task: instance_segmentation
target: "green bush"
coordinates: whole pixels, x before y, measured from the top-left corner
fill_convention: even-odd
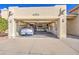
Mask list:
[[[8,21],[5,19],[0,17],[0,32],[6,32],[4,31],[8,29]]]

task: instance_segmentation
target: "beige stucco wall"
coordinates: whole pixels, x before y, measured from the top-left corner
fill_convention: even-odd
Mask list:
[[[59,9],[62,8],[63,10],[66,5],[55,5],[57,6],[44,7],[17,7],[19,6],[9,7],[9,8],[5,10],[3,9],[1,12],[2,17],[7,19],[8,17],[8,16],[10,10],[13,14],[13,16],[15,19],[19,19],[17,18],[21,19],[24,18],[22,19],[26,18],[24,19],[28,18],[26,19],[31,19],[35,18],[36,20],[36,18],[42,20],[39,18],[46,19],[44,18],[48,19],[46,18],[51,19],[51,18],[55,19],[53,18],[58,18],[59,13]],[[38,14],[40,15],[35,15],[34,17],[34,14]]]
[[[28,17],[28,18],[33,17],[31,18],[35,17],[39,17],[38,18],[47,16],[48,18],[48,16],[53,17],[54,16],[58,16],[59,10],[57,7],[27,7],[19,8],[19,7],[15,9],[14,12],[15,12],[14,17],[16,18],[21,17],[25,18]],[[32,16],[35,14],[39,14],[39,16],[35,15],[37,16]]]
[[[44,7],[20,7],[16,6],[10,7],[7,9],[2,9],[1,12],[2,17],[7,18],[8,16],[9,11],[12,11],[13,15],[14,13],[14,18],[19,18],[17,17],[22,18],[26,18],[27,15],[27,18],[32,17],[32,18],[35,17],[41,18],[40,17],[42,18],[43,17],[52,17],[56,16],[57,17],[59,13],[59,9],[62,8],[63,10],[64,6],[67,6],[65,5],[55,5],[57,6]],[[39,14],[39,16],[33,16],[33,14]]]
[[[19,19],[24,18],[28,18],[26,19],[31,18],[33,19],[34,18],[46,18],[44,17],[48,18],[46,17],[50,18],[56,16],[57,17],[59,13],[59,7],[61,6],[53,6],[55,7],[52,6],[50,7],[21,7],[23,8],[19,7],[9,7],[9,8],[14,14],[14,18],[21,18]],[[38,15],[34,16],[34,14],[39,14],[39,17]]]
[[[79,36],[79,14],[75,19],[67,20],[67,33],[70,34],[74,35]]]

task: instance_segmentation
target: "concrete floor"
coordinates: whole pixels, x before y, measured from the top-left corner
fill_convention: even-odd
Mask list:
[[[14,39],[8,39],[8,37],[0,37],[0,54],[3,55],[67,55],[65,54],[70,55],[78,55],[79,53],[79,39],[68,38],[66,39],[61,39],[61,40],[56,38],[50,37],[52,38],[47,37],[41,38],[32,38],[26,37],[28,38],[22,37],[23,38],[18,37]]]

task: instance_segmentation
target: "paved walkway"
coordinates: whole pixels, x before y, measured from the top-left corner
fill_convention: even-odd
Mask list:
[[[70,55],[71,54],[76,55],[74,54],[78,55],[79,53],[79,39],[75,39],[69,38],[60,40],[56,38],[27,38],[23,37],[23,38],[9,39],[7,37],[1,38],[0,36],[0,54],[3,55],[29,55],[27,54],[32,55],[50,55],[48,54],[53,55],[60,55],[65,54]]]

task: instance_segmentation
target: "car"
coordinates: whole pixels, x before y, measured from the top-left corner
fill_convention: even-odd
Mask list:
[[[20,35],[24,36],[33,35],[34,33],[34,29],[32,28],[22,28],[20,31]]]

